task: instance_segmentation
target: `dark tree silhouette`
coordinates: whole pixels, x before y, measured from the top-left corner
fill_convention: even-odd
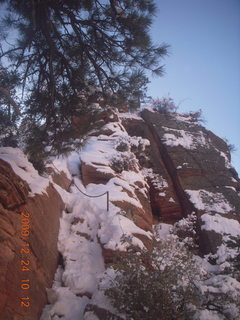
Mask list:
[[[15,88],[19,83],[19,78],[16,72],[9,72],[4,68],[0,64],[0,132],[1,136],[0,141],[0,146],[17,146],[16,141],[17,127],[16,122],[19,118],[20,114],[20,108],[17,102],[15,94],[16,93]]]
[[[71,116],[80,115],[89,111],[87,107],[93,102],[100,101],[102,105],[110,104],[115,107],[124,104],[135,108],[144,96],[148,80],[145,73],[147,69],[160,76],[164,68],[158,63],[168,50],[166,45],[155,46],[152,42],[149,34],[149,30],[156,8],[153,0],[67,0],[0,0],[0,4],[4,7],[5,14],[1,21],[1,62],[3,63],[8,59],[8,70],[17,70],[21,77],[21,83],[25,98],[24,102],[23,117],[30,119],[30,123],[44,132],[42,141],[46,144],[53,144],[59,134],[63,134],[71,124]],[[13,43],[9,44],[9,31],[12,39],[15,35]],[[51,132],[50,136],[45,132]]]

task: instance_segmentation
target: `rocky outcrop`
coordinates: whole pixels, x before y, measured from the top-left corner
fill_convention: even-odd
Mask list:
[[[174,181],[170,176],[163,159],[158,139],[155,139],[154,131],[152,132],[146,122],[141,119],[136,119],[126,118],[122,117],[122,123],[130,136],[140,136],[150,141],[149,146],[144,154],[139,154],[138,157],[140,164],[144,170],[145,176],[149,186],[149,198],[153,217],[156,223],[160,221],[173,223],[177,221],[189,212],[191,211],[188,201],[186,207],[182,204],[182,197],[177,195],[176,187]]]
[[[148,197],[148,186],[141,173],[136,156],[138,148],[143,148],[143,139],[136,139],[129,137],[116,114],[109,119],[109,123],[97,130],[89,137],[88,142],[89,149],[81,153],[81,178],[84,186],[91,184],[101,184],[106,185],[107,190],[109,190],[110,198],[111,203],[117,207],[123,214],[131,219],[140,228],[146,231],[152,230],[152,214],[150,204]]]
[[[197,214],[198,219],[196,228],[198,231],[200,248],[203,253],[215,252],[221,243],[223,237],[207,227],[203,227],[202,215],[206,213],[211,215],[220,214],[238,220],[240,208],[240,201],[238,193],[240,189],[239,179],[230,164],[230,155],[227,143],[200,125],[194,115],[182,115],[174,113],[165,114],[154,111],[144,110],[140,117],[135,115],[120,113],[118,118],[113,115],[106,125],[95,131],[89,141],[90,149],[81,159],[82,180],[85,186],[92,183],[106,185],[110,193],[110,199],[112,203],[121,209],[123,213],[139,227],[145,230],[151,230],[152,223],[173,223],[193,212]],[[118,195],[121,191],[125,196],[115,199],[111,190],[111,186],[119,186]],[[126,172],[143,177],[139,180],[129,184],[129,175],[126,177]],[[141,141],[148,141],[142,149]]]
[[[62,189],[67,190],[69,189],[71,184],[71,180],[67,177],[65,172],[64,171],[56,172],[52,167],[48,167],[47,170],[49,174],[52,178],[52,180],[55,184],[59,185]]]
[[[226,143],[221,139],[200,125],[192,115],[165,114],[145,109],[140,116],[104,110],[96,115],[98,124],[88,137],[85,146],[77,156],[74,172],[67,170],[58,173],[50,167],[48,180],[39,176],[21,154],[8,147],[3,157],[0,153],[0,320],[31,320],[39,319],[43,307],[47,302],[45,287],[51,287],[54,274],[60,260],[57,248],[59,222],[65,203],[66,209],[62,219],[63,228],[59,246],[62,256],[62,278],[59,282],[59,297],[65,298],[69,294],[74,298],[72,306],[86,317],[111,318],[119,318],[98,304],[98,296],[94,301],[98,278],[105,268],[112,264],[117,251],[126,249],[122,243],[122,236],[132,236],[135,245],[152,250],[153,225],[162,222],[172,224],[194,212],[198,215],[196,227],[201,253],[221,253],[229,241],[233,244],[234,233],[239,236],[238,226],[240,207],[240,183],[236,173],[230,164],[230,154]],[[57,299],[53,294],[51,304],[46,309],[46,314],[55,310],[53,306]],[[78,118],[72,118],[73,123],[76,127],[82,124]],[[106,207],[106,195],[108,191],[111,206]],[[81,307],[81,298],[86,299]],[[69,192],[64,192],[56,184]],[[56,189],[61,193],[64,203]],[[58,310],[59,318],[63,314]],[[80,189],[84,189],[83,196]],[[232,234],[229,229],[235,230]]]
[[[64,205],[58,193],[50,183],[45,193],[30,196],[30,189],[28,184],[16,174],[8,163],[0,159],[0,174],[1,178],[0,189],[0,254],[1,258],[0,267],[0,320],[28,320],[39,319],[43,306],[47,303],[46,287],[51,287],[53,278],[58,264],[59,255],[57,249],[57,243],[59,227],[59,221]]]
[[[203,228],[203,223],[201,216],[206,213],[212,216],[220,214],[231,219],[239,220],[240,202],[239,194],[240,186],[238,178],[230,164],[230,154],[227,143],[203,127],[191,115],[165,114],[143,110],[142,115],[147,127],[144,132],[144,137],[153,141],[151,145],[152,150],[156,149],[155,154],[158,152],[160,160],[157,161],[157,169],[163,177],[167,173],[168,178],[172,183],[172,188],[180,206],[182,215],[187,216],[190,212],[195,211],[198,216],[198,226],[200,241],[200,247],[203,253],[216,252],[217,248],[221,244],[222,238],[220,234],[209,228]],[[160,200],[158,203],[160,214],[162,206]]]
[[[13,172],[10,165],[4,161],[0,159],[0,202],[4,208],[9,209],[13,209],[25,203],[29,190],[30,190],[28,184],[25,182]]]

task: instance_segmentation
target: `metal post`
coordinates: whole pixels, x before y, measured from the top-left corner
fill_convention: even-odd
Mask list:
[[[109,211],[109,191],[107,191],[107,211]]]

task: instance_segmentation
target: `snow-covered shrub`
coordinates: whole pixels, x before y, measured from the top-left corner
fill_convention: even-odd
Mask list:
[[[208,310],[211,315],[215,314],[214,318],[209,317],[209,319],[224,320],[238,320],[240,313],[240,283],[235,279],[227,275],[213,275],[207,279],[199,284],[199,290],[201,293],[201,306],[196,313],[196,315],[201,313],[203,311]],[[200,319],[195,317],[194,319]]]
[[[190,111],[187,115],[191,117],[194,122],[201,123],[205,123],[205,119],[203,118],[203,114],[202,109],[200,109],[196,111]]]
[[[177,235],[181,241],[182,241],[186,244],[189,249],[197,249],[198,247],[198,236],[196,231],[197,225],[196,226],[197,221],[197,217],[195,212],[192,212],[191,214],[175,223],[172,228],[171,233]]]
[[[116,150],[122,152],[130,151],[134,153],[137,152],[145,151],[146,145],[147,147],[150,143],[149,140],[145,139],[141,137],[133,136],[121,136],[117,141],[115,147]]]
[[[130,147],[128,143],[125,141],[121,141],[117,144],[116,149],[117,151],[124,152],[129,151],[129,147]]]
[[[149,180],[154,187],[155,189],[159,189],[160,190],[164,189],[168,187],[168,184],[166,180],[159,174],[158,173],[154,173],[152,168],[144,168],[142,171],[143,175]]]
[[[119,154],[115,154],[110,160],[110,165],[113,170],[117,173],[120,173],[125,170],[126,171],[135,171],[138,165],[137,159],[136,158],[133,153],[123,153]]]
[[[152,104],[154,108],[156,108],[159,113],[166,114],[176,112],[178,108],[175,104],[172,98],[168,97],[163,97],[165,98],[157,99],[153,100]]]
[[[153,320],[160,319],[171,320],[189,317],[192,311],[187,306],[191,304],[197,307],[199,299],[197,288],[194,283],[199,277],[198,269],[193,257],[189,252],[184,244],[178,241],[177,237],[172,235],[169,239],[163,242],[155,241],[152,251],[142,250],[138,250],[134,247],[130,246],[127,252],[121,255],[113,267],[116,272],[116,277],[110,281],[111,285],[105,292],[105,295],[110,298],[110,301],[117,311],[125,315],[127,319],[141,320],[144,319]]]
[[[228,139],[227,138],[223,138],[223,139],[226,143],[228,147],[228,148],[231,153],[236,151],[237,150],[235,145],[230,143]]]
[[[142,250],[136,248],[131,245],[131,239],[125,238],[124,240],[129,247],[127,251],[116,257],[116,261],[110,269],[112,277],[108,279],[108,285],[104,288],[105,294],[110,300],[113,306],[119,313],[124,314],[127,320],[133,319],[136,320],[144,319],[151,320],[161,319],[168,320],[180,319],[185,320],[204,320],[208,319],[221,320],[238,320],[240,312],[240,284],[226,269],[222,270],[217,267],[207,263],[207,258],[202,258],[192,255],[185,242],[180,240],[177,235],[171,234],[165,240],[159,241],[154,241],[152,251]],[[239,267],[239,254],[237,260]]]

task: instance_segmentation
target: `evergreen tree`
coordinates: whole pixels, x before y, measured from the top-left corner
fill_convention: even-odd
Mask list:
[[[17,131],[17,127],[16,123],[20,115],[20,110],[19,106],[16,101],[15,90],[16,87],[19,83],[19,79],[18,75],[14,72],[9,72],[4,68],[0,64],[0,146],[11,146],[15,147],[17,145],[16,138]]]
[[[21,75],[22,90],[25,94],[23,114],[25,126],[30,123],[28,130],[38,130],[41,134],[43,146],[51,145],[60,152],[59,142],[66,140],[71,134],[71,117],[80,116],[89,111],[89,106],[94,102],[101,101],[102,106],[108,104],[118,106],[124,103],[134,108],[138,105],[145,94],[146,85],[148,81],[145,72],[149,70],[158,75],[162,75],[163,69],[159,64],[160,59],[167,53],[167,45],[154,46],[149,35],[149,30],[156,8],[153,0],[58,0],[0,0],[0,4],[4,7],[6,13],[1,22],[1,59],[2,63],[9,59],[8,70],[17,70]],[[8,32],[17,39],[9,47],[4,40],[8,40]]]

